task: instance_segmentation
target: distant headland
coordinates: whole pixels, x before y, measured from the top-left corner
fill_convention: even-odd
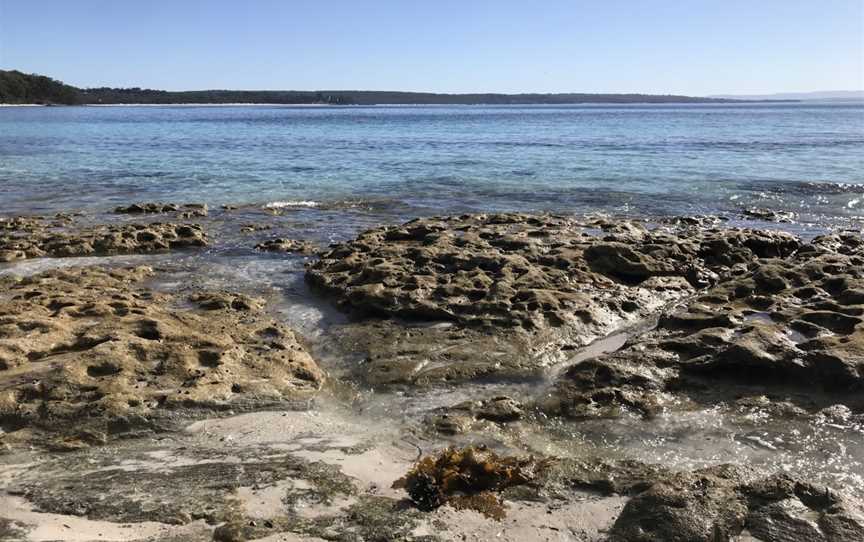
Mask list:
[[[106,105],[129,104],[165,105],[178,104],[275,104],[296,105],[307,104],[330,105],[470,105],[474,104],[509,105],[599,103],[597,104],[730,103],[740,102],[732,98],[698,97],[675,95],[564,93],[545,94],[541,93],[509,94],[495,93],[447,94],[417,92],[340,90],[301,91],[289,90],[215,90],[171,91],[136,88],[78,88],[46,76],[26,73],[15,70],[0,70],[0,104],[74,105]],[[769,101],[794,101],[790,100],[764,100]]]

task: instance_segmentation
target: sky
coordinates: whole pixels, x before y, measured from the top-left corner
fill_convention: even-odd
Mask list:
[[[192,89],[397,90],[444,92],[625,92],[696,95],[864,89],[864,0],[545,0],[539,3],[522,0],[469,1],[353,0],[182,0],[108,1],[0,0],[0,67],[48,75],[79,87],[110,86],[188,90]]]

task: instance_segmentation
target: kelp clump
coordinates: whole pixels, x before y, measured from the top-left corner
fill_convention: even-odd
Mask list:
[[[501,456],[481,445],[462,448],[448,448],[436,456],[422,457],[405,476],[394,482],[393,487],[405,489],[416,506],[421,510],[430,511],[447,504],[457,509],[473,509],[491,518],[499,520],[505,516],[505,508],[502,499],[497,493],[511,487],[532,483],[550,464],[550,459],[540,460],[531,457],[523,458]]]

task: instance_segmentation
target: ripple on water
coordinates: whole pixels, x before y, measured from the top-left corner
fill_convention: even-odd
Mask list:
[[[692,411],[670,411],[649,420],[628,416],[613,420],[591,420],[580,422],[564,422],[552,426],[551,439],[572,438],[594,448],[625,457],[662,465],[673,469],[688,470],[724,463],[748,465],[766,474],[782,471],[864,495],[864,425],[851,421],[837,422],[820,415],[799,419],[780,418],[763,409],[753,408],[742,410],[720,405],[712,408]]]

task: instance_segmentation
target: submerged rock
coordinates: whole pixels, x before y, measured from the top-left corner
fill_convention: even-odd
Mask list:
[[[490,422],[498,424],[505,424],[519,420],[525,415],[524,407],[518,400],[505,396],[498,396],[487,399],[463,402],[446,408],[436,410],[426,421],[440,434],[453,435],[463,433],[473,429],[477,422]]]
[[[262,231],[274,229],[272,224],[248,223],[240,225],[240,233],[253,233],[258,231]]]
[[[308,241],[285,238],[276,238],[257,244],[254,249],[269,252],[273,252],[296,253],[308,255],[318,253],[318,248],[315,244]]]
[[[52,446],[70,448],[99,442],[95,434],[114,434],[147,427],[182,412],[203,412],[302,399],[319,388],[325,377],[290,329],[272,320],[260,309],[261,303],[240,295],[217,292],[195,294],[190,297],[153,292],[140,285],[154,273],[148,268],[108,269],[91,267],[51,271],[6,284],[0,304],[0,419],[6,432],[2,439],[14,440],[18,429],[42,430],[59,435]]]
[[[150,213],[155,214],[174,212],[178,211],[180,207],[176,204],[150,202],[148,203],[136,203],[125,206],[116,207],[114,212],[120,214],[146,214]]]
[[[796,213],[789,211],[781,211],[763,208],[750,207],[742,211],[743,216],[771,222],[789,223],[794,222],[797,217]]]
[[[194,203],[189,203],[181,205],[166,203],[148,202],[150,203],[137,203],[126,206],[117,207],[114,212],[120,214],[159,214],[176,213],[180,218],[203,217],[208,215],[208,207],[206,204]]]

